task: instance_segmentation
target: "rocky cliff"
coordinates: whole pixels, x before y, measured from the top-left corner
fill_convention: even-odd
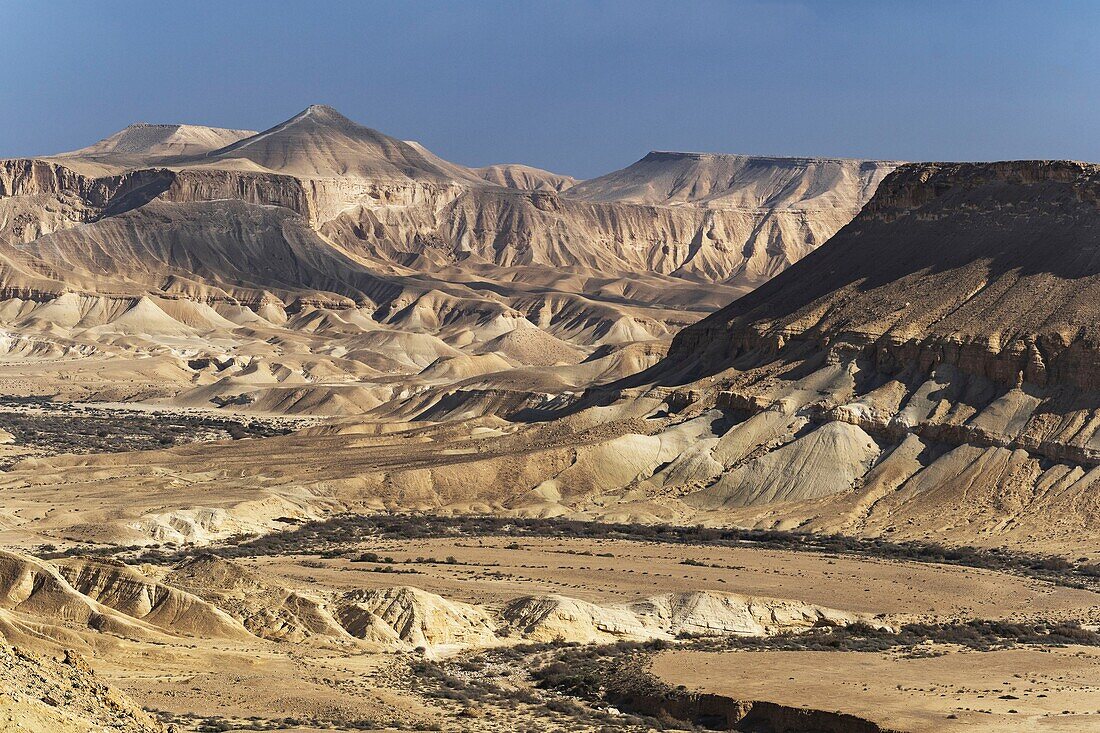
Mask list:
[[[682,500],[691,506],[770,526],[880,533],[926,538],[1080,545],[1094,536],[1100,501],[1094,486],[1100,464],[1100,332],[1096,328],[1100,296],[1100,166],[1064,161],[1026,161],[1005,163],[905,165],[886,178],[866,208],[829,243],[759,289],[678,334],[665,361],[617,386],[660,384],[698,408],[718,407],[734,422],[712,445],[695,445],[649,480],[688,488]]]
[[[673,350],[719,368],[749,351],[811,342],[834,350],[865,350],[882,364],[948,364],[1000,384],[1070,385],[1094,390],[1100,367],[1095,358],[1099,337],[1096,291],[1100,286],[1100,166],[1064,161],[1025,161],[989,164],[926,164],[905,166],[886,179],[869,206],[825,247],[792,272],[726,307],[681,336]]]

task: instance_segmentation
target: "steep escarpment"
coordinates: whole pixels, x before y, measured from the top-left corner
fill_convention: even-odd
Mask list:
[[[1100,312],[1100,166],[1072,162],[1026,161],[988,164],[925,164],[904,166],[887,178],[862,212],[822,248],[764,286],[677,335],[666,360],[616,386],[659,384],[695,407],[719,408],[734,424],[713,443],[692,446],[648,482],[686,488],[681,499],[690,506],[772,526],[1002,542],[1088,543],[1094,536],[1100,505],[1094,486],[1100,464]]]
[[[1096,388],[1100,365],[1094,358],[1100,341],[1096,292],[1100,286],[1100,166],[1055,160],[988,164],[928,164],[905,166],[889,177],[864,211],[823,249],[784,276],[726,307],[681,336],[673,350],[679,356],[689,355],[716,369],[752,350],[811,342],[837,350],[870,348],[878,362],[948,363],[1008,387],[1024,381],[1038,385],[1070,384],[1086,389]]]

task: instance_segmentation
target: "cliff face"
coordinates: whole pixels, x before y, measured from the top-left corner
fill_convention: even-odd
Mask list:
[[[846,220],[843,211],[814,217],[803,214],[771,214],[761,211],[715,211],[702,208],[591,202],[564,197],[550,191],[517,191],[473,188],[460,191],[424,191],[424,198],[434,198],[434,205],[399,208],[362,203],[327,223],[322,230],[341,241],[393,260],[442,253],[450,264],[468,257],[503,267],[530,265],[583,268],[606,274],[655,273],[695,282],[717,282],[736,287],[743,292],[791,264],[821,242]]]
[[[1100,512],[1100,325],[1100,166],[1070,162],[1028,161],[1008,163],[907,165],[888,176],[864,210],[824,246],[761,287],[678,334],[665,360],[611,389],[639,387],[658,397],[671,389],[686,417],[716,407],[733,422],[710,443],[693,446],[647,481],[682,490],[684,503],[701,510],[727,512],[738,521],[773,526],[982,542],[1019,542],[1078,547],[1093,541]]]
[[[1002,385],[1069,385],[1095,390],[1100,374],[1096,348],[1100,341],[1100,204],[1100,166],[1069,162],[1028,161],[990,164],[926,164],[905,166],[886,179],[869,205],[823,249],[807,258],[801,266],[716,313],[682,335],[673,349],[680,355],[696,355],[714,370],[750,351],[779,348],[797,341],[835,350],[861,350],[883,364],[949,364]]]

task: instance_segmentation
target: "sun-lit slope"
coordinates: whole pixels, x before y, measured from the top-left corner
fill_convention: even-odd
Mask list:
[[[332,108],[322,105],[313,105],[288,120],[260,133],[208,153],[206,163],[231,163],[236,159],[248,160],[265,169],[307,178],[345,177],[392,180],[463,181],[471,185],[484,184],[482,180],[462,167],[450,164],[416,146],[353,122]]]
[[[56,157],[118,157],[134,161],[140,157],[162,157],[198,155],[219,149],[255,134],[255,131],[230,129],[184,124],[161,124],[135,123],[91,145]]]
[[[712,153],[652,152],[627,168],[577,183],[566,196],[592,201],[674,205],[698,205],[714,208],[770,208],[809,211],[832,207],[859,208],[868,200],[883,177],[897,166],[898,162],[849,159],[774,157]]]
[[[520,164],[497,164],[473,169],[474,172],[486,180],[499,186],[524,190],[542,190],[562,192],[576,185],[577,180],[571,176],[553,173],[549,171]]]

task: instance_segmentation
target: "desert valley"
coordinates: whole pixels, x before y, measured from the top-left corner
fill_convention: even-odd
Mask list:
[[[741,730],[768,733],[1006,733],[1100,729],[1100,165],[1056,160],[950,163],[651,152],[626,168],[584,181],[520,164],[467,168],[317,104],[261,132],[180,124],[135,124],[75,152],[0,161],[0,731],[442,730],[451,731]]]

